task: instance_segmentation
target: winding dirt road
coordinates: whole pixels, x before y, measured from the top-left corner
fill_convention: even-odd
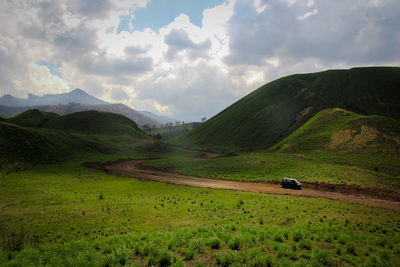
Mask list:
[[[102,170],[109,174],[126,177],[131,177],[148,181],[154,181],[189,186],[207,188],[235,190],[249,192],[269,194],[288,195],[307,197],[317,197],[335,200],[346,201],[383,208],[395,210],[400,212],[400,208],[399,193],[391,192],[382,195],[382,192],[368,192],[372,190],[350,190],[344,193],[339,186],[337,191],[331,186],[335,185],[324,186],[308,183],[303,183],[303,190],[283,189],[279,184],[271,182],[264,182],[258,183],[204,178],[179,174],[151,169],[142,167],[142,163],[149,160],[120,160],[118,161],[104,163],[98,162],[89,162],[82,164],[87,167]]]

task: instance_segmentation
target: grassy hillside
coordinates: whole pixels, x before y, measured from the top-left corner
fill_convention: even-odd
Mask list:
[[[160,149],[149,136],[137,127],[136,123],[121,115],[110,113],[94,111],[88,111],[76,113],[64,116],[59,116],[55,114],[43,112],[36,110],[32,110],[10,119],[5,122],[0,122],[0,167],[5,165],[9,169],[10,165],[14,165],[18,162],[33,164],[63,161],[85,153],[136,153],[136,149],[145,152],[150,152]],[[20,125],[34,126],[36,127],[26,127]],[[21,124],[16,125],[10,122]]]
[[[159,128],[153,129],[155,130],[148,131],[149,134],[155,136],[159,134],[160,135],[162,140],[169,140],[181,135],[189,131],[190,131],[200,125],[202,123],[194,122],[192,123],[188,123],[176,126],[167,127]]]
[[[5,164],[23,162],[34,164],[41,163],[62,161],[66,159],[74,153],[78,151],[82,152],[86,150],[90,152],[90,147],[88,143],[85,143],[74,137],[68,134],[60,132],[55,132],[43,129],[24,127],[4,122],[0,122],[0,166]]]
[[[7,119],[7,122],[18,125],[22,126],[33,127],[40,127],[45,123],[50,120],[57,118],[59,115],[55,113],[48,112],[44,112],[37,109],[33,109],[24,112],[14,117]]]
[[[369,67],[367,68],[355,68],[348,70],[331,70],[317,73],[293,75],[276,80],[265,85],[246,96],[192,131],[175,139],[172,143],[197,148],[211,150],[245,150],[266,149],[288,136],[320,111],[327,108],[340,107],[363,115],[379,115],[391,117],[400,121],[400,88],[400,67]]]
[[[146,137],[146,135],[143,131],[139,129],[135,122],[122,115],[106,112],[94,111],[88,111],[78,112],[58,117],[44,124],[46,128],[62,130],[72,132],[88,134],[95,134],[118,135],[126,134],[141,137]]]
[[[367,154],[373,154],[383,156],[395,156],[400,157],[400,122],[390,118],[376,115],[368,116],[361,115],[341,109],[338,108],[334,109],[328,109],[320,112],[289,136],[272,147],[269,151],[274,152],[278,151],[283,152],[297,153],[301,152],[304,153],[311,152],[315,153],[326,152],[346,154],[346,153]]]

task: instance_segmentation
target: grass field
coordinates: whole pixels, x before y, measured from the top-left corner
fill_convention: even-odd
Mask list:
[[[398,158],[378,158],[373,155],[360,155],[356,157],[352,155],[345,157],[326,154],[294,154],[282,153],[254,152],[252,153],[242,153],[235,156],[211,159],[207,159],[178,154],[165,157],[161,159],[150,161],[145,163],[146,165],[160,169],[169,170],[173,170],[181,174],[227,179],[247,181],[278,181],[285,177],[293,177],[302,181],[336,183],[337,184],[348,184],[382,188],[398,191],[400,190],[400,172],[398,164]],[[380,171],[373,171],[374,167],[379,167]]]
[[[266,195],[229,191],[193,188],[110,176],[101,172],[80,167],[82,159],[71,162],[44,165],[28,171],[2,175],[0,186],[0,231],[2,239],[2,250],[0,254],[0,266],[35,266],[39,265],[64,266],[172,265],[178,266],[191,265],[215,265],[227,266],[234,265],[263,266],[311,265],[322,266],[342,264],[376,266],[395,266],[400,264],[400,252],[397,245],[400,241],[400,217],[398,212],[343,202],[321,199]],[[86,155],[84,159],[97,160],[111,160],[117,156],[91,156]],[[145,155],[138,154],[134,157],[140,158]]]

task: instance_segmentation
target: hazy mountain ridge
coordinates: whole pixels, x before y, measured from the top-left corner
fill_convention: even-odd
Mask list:
[[[165,124],[170,122],[173,123],[178,122],[178,120],[164,116],[158,115],[148,111],[138,111],[140,112],[146,116],[147,116],[153,119],[161,122]]]
[[[160,127],[167,122],[173,122],[177,121],[145,111],[141,112],[133,109],[123,104],[114,104],[106,102],[88,94],[84,91],[80,89],[76,89],[68,93],[41,96],[37,96],[30,94],[27,99],[21,98],[17,98],[10,95],[5,95],[0,98],[0,116],[7,118],[32,109],[38,109],[47,112],[52,112],[61,115],[66,115],[71,113],[92,110],[116,113],[126,116],[137,123],[141,127],[147,125],[150,127]]]
[[[72,91],[67,93],[57,94],[48,94],[41,96],[37,96],[30,93],[27,98],[17,98],[13,96],[9,95],[5,95],[0,98],[0,105],[16,107],[36,106],[51,105],[65,104],[74,103],[79,103],[92,105],[109,104],[109,103],[92,96],[88,94],[84,91],[77,88]]]

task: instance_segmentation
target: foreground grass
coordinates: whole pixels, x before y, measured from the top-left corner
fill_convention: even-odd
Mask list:
[[[336,183],[337,184],[348,184],[381,188],[388,189],[396,191],[400,191],[400,174],[396,171],[398,163],[397,159],[392,160],[385,158],[380,159],[375,156],[362,155],[356,156],[352,155],[347,157],[324,154],[298,154],[276,153],[257,152],[255,153],[243,153],[235,156],[210,159],[191,157],[176,154],[157,160],[147,162],[146,165],[161,169],[175,170],[177,172],[182,174],[216,178],[249,181],[278,181],[284,177],[293,177],[302,181]],[[376,166],[377,170],[373,170]]]
[[[194,188],[151,182],[140,182],[135,179],[117,177],[81,167],[80,161],[41,166],[33,170],[0,176],[0,230],[2,245],[0,256],[0,265],[21,266],[49,265],[54,266],[109,266],[130,264],[146,265],[191,265],[196,263],[215,264],[226,266],[233,264],[260,266],[271,264],[281,266],[297,264],[329,265],[370,263],[371,267],[378,264],[395,266],[400,264],[399,250],[397,245],[400,241],[400,217],[398,212],[342,202],[321,199],[266,195],[229,191]],[[117,156],[102,156],[96,160],[109,160]]]
[[[357,236],[354,230],[358,232],[368,226],[358,222],[355,226],[349,223],[344,225],[333,219],[328,219],[324,222],[305,225],[273,227],[269,226],[248,226],[231,224],[223,226],[203,226],[185,227],[170,231],[132,232],[125,235],[116,235],[105,239],[72,241],[62,245],[44,245],[25,249],[18,253],[3,254],[3,258],[9,266],[49,265],[58,266],[110,266],[133,265],[182,266],[195,264],[199,266],[216,264],[222,266],[238,265],[257,266],[303,266],[307,265],[320,266],[354,265],[375,266],[397,266],[400,262],[398,257],[399,249],[396,245],[399,241],[398,236],[394,238],[388,238],[393,232],[375,225],[373,238],[367,235]]]

